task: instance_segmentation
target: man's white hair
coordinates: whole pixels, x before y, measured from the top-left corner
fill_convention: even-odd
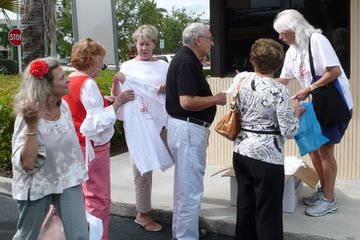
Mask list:
[[[183,45],[193,45],[197,37],[202,36],[208,31],[209,31],[209,26],[202,23],[192,23],[186,27],[183,31],[182,37],[182,41]]]

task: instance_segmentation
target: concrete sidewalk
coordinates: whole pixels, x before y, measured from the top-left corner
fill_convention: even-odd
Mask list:
[[[336,187],[336,195],[339,207],[339,212],[335,214],[330,214],[320,218],[309,217],[304,214],[305,206],[299,202],[295,212],[290,214],[284,212],[284,228],[286,240],[307,239],[324,239],[351,240],[360,239],[360,181],[350,181],[338,180]],[[222,177],[219,175],[212,177],[209,176],[222,168],[211,166],[207,166],[204,179],[204,187],[205,189],[201,209],[201,224],[211,232],[230,236],[234,236],[236,207],[230,205],[230,181],[228,177]],[[134,217],[136,213],[135,206],[135,196],[132,167],[128,152],[111,158],[112,208],[112,214],[130,217]],[[173,192],[173,167],[165,172],[155,171],[153,175],[152,203],[153,209],[152,216],[158,221],[166,223],[171,223],[172,212]],[[0,177],[0,192],[10,193],[10,186],[11,180],[6,178]],[[307,196],[312,193],[312,189],[304,185],[300,196]]]

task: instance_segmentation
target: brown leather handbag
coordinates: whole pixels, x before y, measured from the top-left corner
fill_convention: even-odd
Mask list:
[[[237,107],[237,101],[239,92],[241,85],[242,81],[246,78],[241,78],[243,79],[240,79],[234,92],[232,96],[232,100],[230,104],[230,109],[225,116],[223,116],[220,120],[215,126],[215,131],[226,138],[232,141],[234,141],[240,131],[241,125],[241,120],[240,115],[238,111],[236,111]]]

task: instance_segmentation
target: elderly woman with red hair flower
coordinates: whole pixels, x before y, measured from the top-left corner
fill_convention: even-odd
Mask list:
[[[30,240],[37,239],[43,222],[48,211],[50,204],[54,205],[63,223],[66,239],[89,239],[88,227],[85,216],[84,205],[80,184],[88,177],[81,151],[76,135],[68,105],[61,98],[69,92],[68,85],[69,81],[57,60],[52,58],[33,60],[29,66],[25,69],[19,91],[15,97],[14,102],[16,117],[12,142],[12,164],[13,168],[12,195],[17,201],[19,216],[16,235],[12,238],[18,240]]]

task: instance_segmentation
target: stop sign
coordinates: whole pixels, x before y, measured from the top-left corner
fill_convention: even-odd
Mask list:
[[[21,30],[18,28],[13,28],[9,31],[8,35],[8,39],[10,43],[14,46],[19,46],[21,43]]]

